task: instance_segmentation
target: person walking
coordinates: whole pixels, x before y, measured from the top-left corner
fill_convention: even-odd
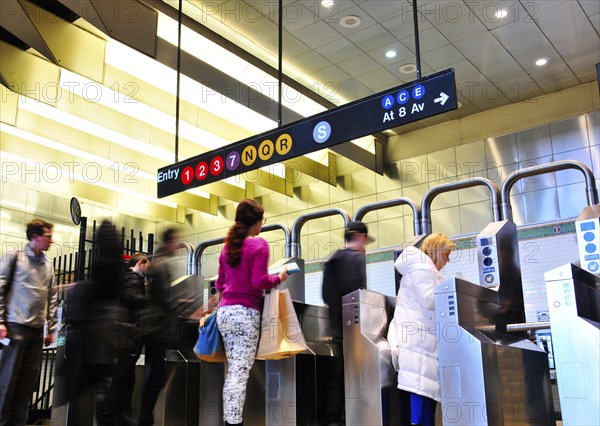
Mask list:
[[[52,224],[40,219],[35,219],[27,224],[26,235],[29,242],[24,249],[4,256],[0,264],[0,339],[6,339],[0,350],[0,426],[24,426],[27,422],[29,405],[40,370],[43,346],[53,343],[56,323],[57,291],[53,266],[44,252],[48,250],[52,242]],[[47,333],[44,338],[44,327],[47,323]]]
[[[323,273],[322,296],[329,309],[329,321],[330,331],[334,341],[340,343],[343,347],[343,338],[342,297],[356,290],[367,288],[366,271],[366,261],[365,246],[375,240],[369,236],[367,225],[360,221],[353,221],[348,224],[345,230],[345,248],[336,251],[325,261]],[[333,357],[329,360],[331,364],[325,379],[327,386],[325,421],[328,426],[344,425],[345,392],[344,387],[344,364],[343,356],[339,357]]]
[[[143,311],[142,327],[144,351],[145,351],[144,386],[142,393],[141,406],[138,422],[138,426],[152,426],[154,422],[153,410],[161,389],[165,386],[166,376],[166,368],[165,355],[168,344],[174,338],[175,332],[176,319],[171,307],[171,284],[174,279],[170,264],[174,257],[177,250],[183,247],[179,240],[178,231],[174,228],[167,228],[162,236],[162,244],[157,249],[152,259],[148,272],[149,281],[146,290],[146,299]]]
[[[241,425],[243,421],[243,411],[249,374],[255,359],[259,337],[261,315],[263,304],[263,290],[272,289],[287,279],[288,275],[285,269],[274,275],[268,275],[269,248],[266,241],[258,236],[263,225],[264,209],[255,201],[246,199],[240,202],[236,210],[235,223],[229,230],[224,247],[219,258],[218,275],[216,287],[222,296],[217,309],[217,325],[223,340],[228,365],[227,374],[223,388],[223,398],[224,420],[226,425]]]
[[[132,426],[136,424],[132,411],[132,400],[135,383],[135,369],[136,363],[141,353],[142,346],[141,331],[139,327],[141,320],[141,311],[145,303],[145,283],[150,263],[148,257],[142,253],[136,253],[129,259],[129,268],[125,273],[123,288],[119,303],[126,311],[126,321],[118,326],[120,335],[117,351],[117,361],[113,378],[112,389],[116,406],[116,420],[117,426]]]
[[[116,324],[123,320],[123,311],[118,305],[119,296],[122,290],[122,270],[121,257],[123,250],[123,242],[111,221],[104,219],[98,229],[94,237],[93,257],[90,279],[76,283],[67,293],[65,302],[66,338],[65,350],[68,400],[69,404],[68,420],[70,425],[84,424],[89,420],[83,407],[87,404],[81,397],[89,392],[93,393],[95,424],[99,426],[115,426],[114,400],[110,389],[116,358]]]
[[[436,401],[441,401],[438,365],[438,346],[436,338],[434,287],[444,281],[440,271],[449,260],[449,255],[456,245],[443,234],[435,233],[426,237],[419,248],[408,246],[396,260],[395,267],[402,276],[394,313],[388,332],[388,339],[391,348],[393,364],[398,373],[397,386],[400,391],[402,415],[401,425],[412,425],[433,426],[435,422]]]

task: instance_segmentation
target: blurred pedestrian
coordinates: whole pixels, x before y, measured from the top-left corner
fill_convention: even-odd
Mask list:
[[[284,268],[278,275],[268,275],[269,248],[267,242],[258,236],[263,225],[264,213],[263,207],[255,201],[246,199],[240,202],[236,210],[235,223],[229,230],[224,247],[220,255],[216,287],[222,296],[217,311],[217,325],[223,340],[228,366],[223,391],[224,420],[226,425],[241,425],[243,420],[243,411],[249,374],[255,359],[259,338],[261,314],[263,305],[263,290],[271,289],[287,279],[287,272]]]
[[[70,425],[86,424],[87,420],[87,413],[81,409],[81,396],[90,390],[94,397],[94,413],[97,426],[114,426],[115,422],[114,400],[110,392],[110,386],[116,359],[116,324],[123,320],[123,312],[118,305],[119,296],[122,288],[122,266],[121,257],[123,249],[123,243],[120,236],[111,222],[104,219],[96,232],[92,264],[91,280],[76,283],[67,293],[65,314],[67,327],[65,355],[67,362],[66,367]]]
[[[367,288],[366,271],[366,261],[365,246],[375,240],[368,235],[367,225],[360,221],[353,221],[348,224],[345,230],[345,248],[336,251],[325,261],[323,273],[322,292],[323,301],[329,306],[329,322],[331,334],[334,340],[343,346],[343,338],[342,297],[356,290]],[[326,373],[327,390],[326,394],[325,421],[329,426],[344,425],[345,392],[344,387],[344,363],[343,356],[333,357],[329,360],[331,364]]]
[[[150,264],[148,257],[142,253],[135,253],[129,260],[129,268],[125,273],[123,288],[119,303],[126,311],[126,317],[124,322],[118,324],[117,330],[118,334],[117,361],[113,378],[112,389],[116,406],[117,426],[131,426],[136,424],[132,411],[132,399],[135,383],[135,367],[142,348],[142,338],[140,326],[141,322],[141,312],[145,302],[145,285],[146,277]]]
[[[56,323],[57,291],[53,266],[45,253],[51,245],[53,225],[41,219],[35,219],[27,224],[26,235],[29,242],[24,249],[3,256],[0,266],[0,339],[4,339],[4,343],[0,343],[0,425],[22,426],[27,423],[29,405],[40,370],[43,346],[53,343]],[[44,327],[47,323],[47,334],[44,338]]]
[[[449,260],[450,253],[457,246],[443,234],[435,233],[426,237],[419,248],[408,246],[396,260],[395,267],[402,276],[393,318],[390,324],[388,335],[394,367],[398,371],[397,386],[400,390],[402,409],[402,425],[412,425],[433,426],[435,422],[436,401],[441,401],[438,365],[438,348],[436,331],[435,312],[434,287],[444,281],[440,271]]]
[[[183,247],[179,240],[178,231],[173,228],[167,228],[162,237],[162,243],[157,249],[152,259],[148,272],[149,281],[146,290],[146,303],[143,311],[142,328],[144,334],[143,341],[145,357],[145,377],[138,426],[152,426],[154,422],[153,410],[159,394],[166,382],[166,372],[165,355],[168,344],[174,339],[176,317],[171,308],[171,284],[175,278],[170,264],[174,257],[177,250]]]

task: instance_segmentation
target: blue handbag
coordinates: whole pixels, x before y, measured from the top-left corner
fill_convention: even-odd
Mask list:
[[[226,359],[222,339],[217,326],[217,310],[214,310],[213,312],[204,318],[204,320],[199,327],[199,335],[193,350],[197,357],[203,361],[212,362],[224,362]]]

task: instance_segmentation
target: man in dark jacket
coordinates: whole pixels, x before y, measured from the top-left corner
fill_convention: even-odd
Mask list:
[[[358,289],[367,289],[366,274],[366,264],[365,245],[374,241],[368,234],[367,226],[363,222],[355,221],[349,223],[345,231],[346,247],[335,252],[324,263],[322,291],[323,300],[329,307],[330,330],[335,341],[341,342],[343,337],[342,297]],[[344,390],[344,370],[343,357],[332,358],[332,365],[327,376],[327,384],[328,388],[325,418],[327,425],[343,425],[344,403],[345,399]]]
[[[124,284],[119,304],[127,310],[127,321],[118,326],[119,340],[118,356],[113,379],[112,388],[116,405],[117,426],[130,426],[135,424],[132,412],[132,398],[135,382],[135,366],[141,352],[142,345],[141,332],[139,325],[141,321],[140,312],[145,303],[145,278],[150,265],[148,257],[142,253],[135,253],[129,261],[129,268],[125,273]]]

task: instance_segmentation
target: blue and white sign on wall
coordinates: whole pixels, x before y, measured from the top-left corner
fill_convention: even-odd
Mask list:
[[[202,154],[158,170],[158,197],[163,197],[303,155],[388,129],[440,114],[457,108],[454,69],[449,69],[430,76],[324,112],[243,140],[222,148]]]

